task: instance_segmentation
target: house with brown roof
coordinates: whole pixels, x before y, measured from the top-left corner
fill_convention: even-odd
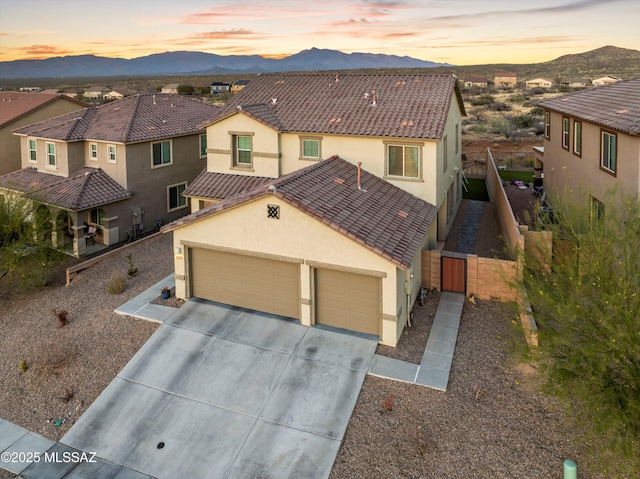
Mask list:
[[[525,88],[529,89],[532,88],[550,88],[553,86],[553,82],[551,80],[544,78],[536,78],[529,80],[525,81]]]
[[[137,237],[153,230],[155,222],[170,222],[189,212],[188,200],[181,195],[190,182],[204,169],[206,162],[206,136],[202,123],[216,115],[221,109],[189,98],[160,94],[133,96],[101,106],[89,108],[22,127],[14,131],[21,141],[22,169],[0,176],[0,189],[26,196],[39,204],[42,211],[51,217],[53,245],[58,248],[72,248],[75,255],[86,254],[85,232],[88,227],[95,227],[98,233],[92,240],[97,245],[109,245]]]
[[[605,75],[607,76],[600,77],[592,80],[591,83],[594,86],[602,86],[621,81],[621,78],[611,75]]]
[[[586,89],[543,101],[537,104],[545,110],[545,121],[544,148],[536,150],[537,167],[544,170],[544,186],[551,198],[557,196],[584,204],[588,201],[600,211],[608,194],[615,190],[626,195],[640,198],[640,77],[596,88]]]
[[[90,87],[84,91],[83,96],[89,99],[101,99],[112,90],[107,86],[99,85],[95,85]]]
[[[12,130],[33,123],[57,116],[66,113],[79,110],[89,105],[59,94],[10,92],[0,92],[0,175],[16,170],[21,168],[20,140],[12,134]]]
[[[207,124],[207,168],[184,192],[192,201],[192,214],[174,222],[163,229],[174,233],[176,293],[181,298],[199,297],[293,318],[308,326],[317,325],[351,330],[376,337],[385,344],[396,345],[421,284],[421,251],[445,240],[461,200],[461,118],[465,113],[457,81],[454,75],[360,74],[295,73],[261,75],[255,78]]]
[[[495,88],[514,88],[517,86],[518,76],[516,72],[499,72],[494,74],[493,80]]]

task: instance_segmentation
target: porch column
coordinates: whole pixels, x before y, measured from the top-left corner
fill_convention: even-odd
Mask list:
[[[71,228],[73,232],[73,246],[74,256],[79,257],[86,253],[86,244],[84,236],[85,236],[85,228],[84,224],[79,226],[72,226]]]

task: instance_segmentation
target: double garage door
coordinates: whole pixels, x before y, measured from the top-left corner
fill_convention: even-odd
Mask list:
[[[299,283],[299,264],[212,250],[193,248],[191,252],[192,296],[292,318],[299,319],[300,288]]]
[[[206,249],[192,248],[191,253],[191,278],[192,296],[241,307],[297,319],[300,319],[300,278],[299,265],[295,263]],[[315,287],[316,323],[380,336],[381,312],[380,297],[381,291],[381,278],[328,269],[315,269]]]

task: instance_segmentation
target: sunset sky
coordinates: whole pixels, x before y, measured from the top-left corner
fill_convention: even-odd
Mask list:
[[[0,0],[0,61],[24,59],[41,59],[57,56],[92,54],[109,57],[131,58],[168,51],[187,50],[229,55],[236,54],[255,54],[271,57],[287,56],[312,47],[340,50],[347,53],[360,52],[405,55],[425,60],[463,65],[491,63],[533,63],[551,60],[568,53],[580,53],[607,45],[640,50],[640,35],[637,31],[640,17],[640,0],[539,0],[532,2],[509,0],[480,1],[476,0],[275,0],[271,1],[193,0],[108,0]]]

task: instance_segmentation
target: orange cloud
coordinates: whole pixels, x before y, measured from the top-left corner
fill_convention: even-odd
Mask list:
[[[32,45],[15,49],[15,56],[28,60],[37,60],[44,59],[56,56],[75,54],[72,51],[49,45]]]

